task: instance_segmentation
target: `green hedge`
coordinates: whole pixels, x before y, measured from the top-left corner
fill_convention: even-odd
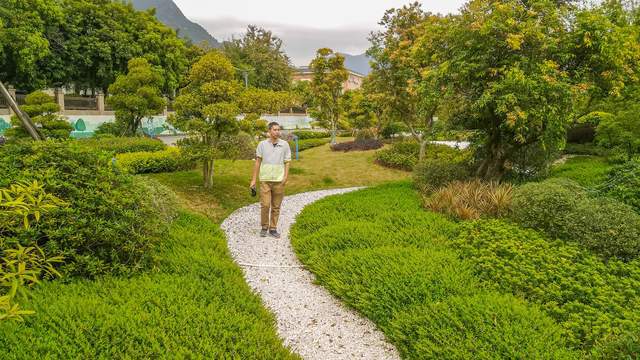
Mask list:
[[[249,359],[296,359],[277,336],[274,328],[275,320],[248,287],[238,266],[231,260],[224,235],[218,227],[203,217],[181,213],[164,236],[163,246],[154,254],[162,259],[156,271],[130,278],[102,277],[92,281],[73,279],[68,283],[56,282],[45,283],[34,291],[26,306],[37,311],[38,315],[29,317],[25,323],[5,322],[0,327],[0,350],[3,359],[159,359],[163,358],[218,359],[226,358]]]
[[[327,144],[331,141],[327,138],[325,139],[313,139],[299,140],[298,143],[298,151],[302,151]],[[295,156],[295,141],[289,141],[290,148],[292,152],[292,155]]]
[[[381,165],[392,168],[400,169],[408,171],[412,171],[418,161],[419,149],[419,143],[408,141],[406,142],[402,142],[394,143],[389,147],[381,150],[376,153],[376,162]]]
[[[110,154],[90,150],[74,141],[57,142],[51,141],[42,141],[6,145],[0,148],[0,189],[18,181],[30,182],[36,179],[45,185],[45,191],[67,202],[70,206],[49,212],[29,231],[16,229],[2,240],[0,244],[9,246],[16,243],[28,245],[35,241],[50,256],[63,255],[66,263],[62,266],[63,273],[73,275],[95,276],[108,273],[128,274],[150,266],[154,261],[152,250],[158,246],[161,236],[174,216],[175,200],[171,192],[161,185],[150,180],[140,179],[113,171]]]
[[[624,260],[629,260],[640,256],[640,215],[630,206],[612,199],[588,197],[588,193],[577,190],[577,185],[561,184],[556,181],[546,181],[541,183],[530,183],[517,188],[513,196],[511,218],[521,226],[542,231],[552,238],[559,238],[577,243],[607,258],[614,257]]]
[[[293,134],[297,136],[299,140],[314,139],[319,139],[328,138],[331,136],[330,132],[324,131],[294,131]]]
[[[195,162],[191,161],[182,155],[180,149],[172,147],[165,150],[150,152],[137,152],[118,154],[116,157],[116,163],[120,168],[133,174],[171,172],[191,169],[195,168]]]
[[[464,224],[460,235],[453,243],[461,252],[461,256],[473,264],[474,272],[490,285],[501,291],[519,296],[539,305],[566,330],[564,335],[570,345],[589,351],[606,352],[609,347],[616,346],[620,351],[615,358],[635,358],[640,355],[637,342],[634,353],[633,343],[640,331],[640,291],[640,259],[627,263],[614,260],[606,262],[577,245],[543,239],[537,232],[494,220],[469,223]]]
[[[440,215],[422,210],[420,200],[410,183],[386,185],[336,197],[326,198],[305,208],[299,216],[291,231],[292,244],[301,261],[315,274],[319,282],[347,304],[374,321],[406,358],[576,358],[577,354],[566,347],[562,329],[537,306],[529,304],[512,295],[503,295],[485,288],[484,284],[474,276],[471,264],[459,258],[458,252],[449,246],[450,239],[455,238],[458,232],[458,226]]]
[[[100,150],[115,154],[137,152],[151,152],[164,150],[168,147],[163,142],[159,140],[141,137],[105,137],[103,138],[93,138],[76,140],[79,144],[89,149],[96,150]]]

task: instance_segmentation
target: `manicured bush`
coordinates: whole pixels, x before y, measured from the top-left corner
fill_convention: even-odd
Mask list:
[[[424,193],[428,193],[453,181],[460,180],[464,180],[471,176],[471,173],[468,164],[461,162],[457,162],[451,159],[441,158],[432,159],[428,158],[416,164],[413,174],[413,179],[416,187]]]
[[[598,188],[606,195],[632,206],[640,214],[640,158],[636,158],[636,159],[614,167],[608,173],[605,182]]]
[[[578,245],[544,239],[535,231],[522,229],[499,220],[464,223],[460,236],[451,244],[459,250],[462,258],[472,263],[475,273],[493,288],[516,295],[537,304],[566,330],[565,336],[569,344],[580,349],[599,352],[598,348],[612,346],[611,341],[618,345],[633,341],[634,335],[640,333],[640,314],[637,310],[640,300],[640,260],[624,263],[616,260],[604,261]],[[636,358],[640,353],[618,353],[615,358]]]
[[[316,138],[310,138],[312,139],[300,140],[298,142],[298,151],[302,151],[327,144],[330,142],[330,138],[324,138],[320,139]],[[294,153],[296,148],[295,147],[295,141],[289,141],[290,148],[292,152],[292,156]]]
[[[258,296],[253,294],[244,280],[241,269],[231,260],[224,235],[219,227],[201,216],[181,213],[165,234],[162,245],[154,254],[161,258],[156,271],[128,278],[105,276],[94,280],[70,279],[66,282],[47,282],[37,289],[25,305],[40,314],[29,318],[23,323],[7,323],[0,326],[0,351],[2,359],[160,359],[164,358],[219,359],[229,358],[248,359],[296,359],[300,358],[283,346],[274,329],[275,319],[263,306]]]
[[[392,138],[395,136],[404,132],[408,132],[409,130],[407,126],[404,123],[400,122],[392,122],[383,127],[381,131],[381,136],[382,134],[383,138],[388,139]]]
[[[439,189],[429,196],[425,196],[425,207],[433,211],[438,212],[457,219],[467,220],[470,219],[478,219],[481,217],[502,217],[508,214],[511,204],[511,200],[513,188],[511,184],[502,184],[495,182],[483,182],[478,180],[464,182],[460,181],[454,181]]]
[[[585,187],[597,187],[605,181],[607,174],[612,167],[603,157],[583,156],[576,156],[568,159],[562,164],[552,167],[549,176],[553,178],[566,178],[572,180]]]
[[[345,142],[337,143],[331,146],[332,151],[342,151],[346,152],[351,151],[362,151],[373,150],[382,148],[384,144],[380,141],[375,139],[357,139],[359,140]]]
[[[542,231],[552,238],[558,238],[577,243],[607,258],[614,257],[624,260],[629,260],[640,256],[640,215],[635,212],[632,207],[612,199],[596,198],[589,197],[572,183],[562,184],[551,181],[546,182],[526,184],[515,191],[512,206],[512,219],[521,226]]]
[[[137,152],[149,152],[165,150],[167,146],[162,141],[154,139],[139,137],[107,137],[103,138],[93,138],[76,140],[78,144],[89,149],[105,151],[114,154]]]
[[[178,148],[172,147],[165,150],[150,152],[138,152],[117,154],[116,159],[118,167],[133,174],[171,172],[191,169],[195,168],[195,162],[191,161],[182,155]]]
[[[12,243],[35,244],[43,248],[46,254],[64,256],[66,262],[61,268],[62,273],[74,275],[94,276],[109,273],[130,273],[149,266],[154,261],[152,251],[159,242],[159,238],[172,219],[175,209],[172,193],[162,186],[149,180],[137,179],[125,174],[118,174],[112,167],[110,154],[90,150],[76,142],[62,142],[42,141],[3,146],[0,151],[0,188],[19,181],[38,181],[44,184],[45,191],[68,203],[67,207],[55,209],[29,230],[15,232],[6,236]]]
[[[400,142],[392,144],[389,148],[381,150],[376,153],[376,162],[381,165],[392,168],[400,169],[408,171],[412,171],[416,163],[418,162],[419,146],[416,142],[408,142]]]
[[[458,252],[450,246],[450,239],[457,237],[458,226],[440,215],[422,210],[419,198],[409,183],[391,184],[321,200],[305,208],[298,217],[291,232],[292,245],[302,261],[316,276],[319,282],[335,295],[375,322],[385,334],[397,347],[404,358],[576,358],[577,354],[566,347],[562,329],[547,315],[539,309],[511,295],[502,295],[486,288],[473,273],[468,262],[460,258]]]
[[[328,138],[332,135],[329,132],[325,131],[294,131],[293,134],[297,136],[299,140],[314,139],[321,139]]]

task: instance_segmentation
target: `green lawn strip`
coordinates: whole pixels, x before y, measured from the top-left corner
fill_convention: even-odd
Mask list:
[[[406,358],[576,358],[579,354],[567,348],[562,328],[538,307],[510,294],[503,294],[487,286],[474,273],[473,263],[461,259],[458,252],[450,246],[450,239],[455,238],[459,230],[458,225],[437,214],[424,211],[416,194],[408,182],[385,185],[337,197],[330,197],[309,206],[299,215],[291,233],[293,246],[299,257],[317,277],[319,282],[335,295],[375,322]]]
[[[602,184],[607,179],[607,174],[612,167],[606,160],[604,157],[590,156],[578,156],[567,159],[565,163],[555,166],[551,170],[550,177],[555,178],[567,178],[575,181],[581,185],[587,187],[593,187]]]
[[[37,310],[37,314],[26,318],[25,323],[5,322],[0,327],[0,347],[3,358],[135,358],[297,358],[283,346],[274,329],[275,320],[244,282],[241,271],[231,260],[223,234],[217,225],[200,216],[182,212],[162,244],[159,269],[131,278],[104,277],[93,280],[70,279],[67,284],[60,281],[45,283],[32,293],[32,298],[24,303],[25,308]]]

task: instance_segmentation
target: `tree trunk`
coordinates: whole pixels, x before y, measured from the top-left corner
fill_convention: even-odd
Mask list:
[[[506,162],[505,149],[499,144],[491,144],[486,158],[482,162],[477,171],[476,175],[481,178],[487,180],[493,180],[498,181],[502,179],[506,172],[505,164]]]
[[[40,133],[35,125],[28,115],[20,109],[15,101],[11,96],[6,88],[2,82],[0,82],[0,94],[6,99],[7,103],[21,121],[23,126],[32,138],[34,140],[43,140],[44,138]]]
[[[206,189],[210,189],[213,187],[214,165],[214,160],[205,160],[203,164],[203,170],[204,186]]]
[[[426,147],[428,143],[428,141],[424,136],[423,134],[420,134],[419,139],[420,148],[419,153],[419,161],[422,161],[424,158],[426,154]]]
[[[334,121],[332,122],[331,137],[331,143],[332,145],[336,144],[337,140],[336,139],[336,122]]]

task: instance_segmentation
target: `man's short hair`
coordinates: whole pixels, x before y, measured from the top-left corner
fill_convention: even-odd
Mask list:
[[[275,126],[281,127],[279,126],[281,125],[277,122],[270,122],[268,125],[268,130],[270,130]]]

